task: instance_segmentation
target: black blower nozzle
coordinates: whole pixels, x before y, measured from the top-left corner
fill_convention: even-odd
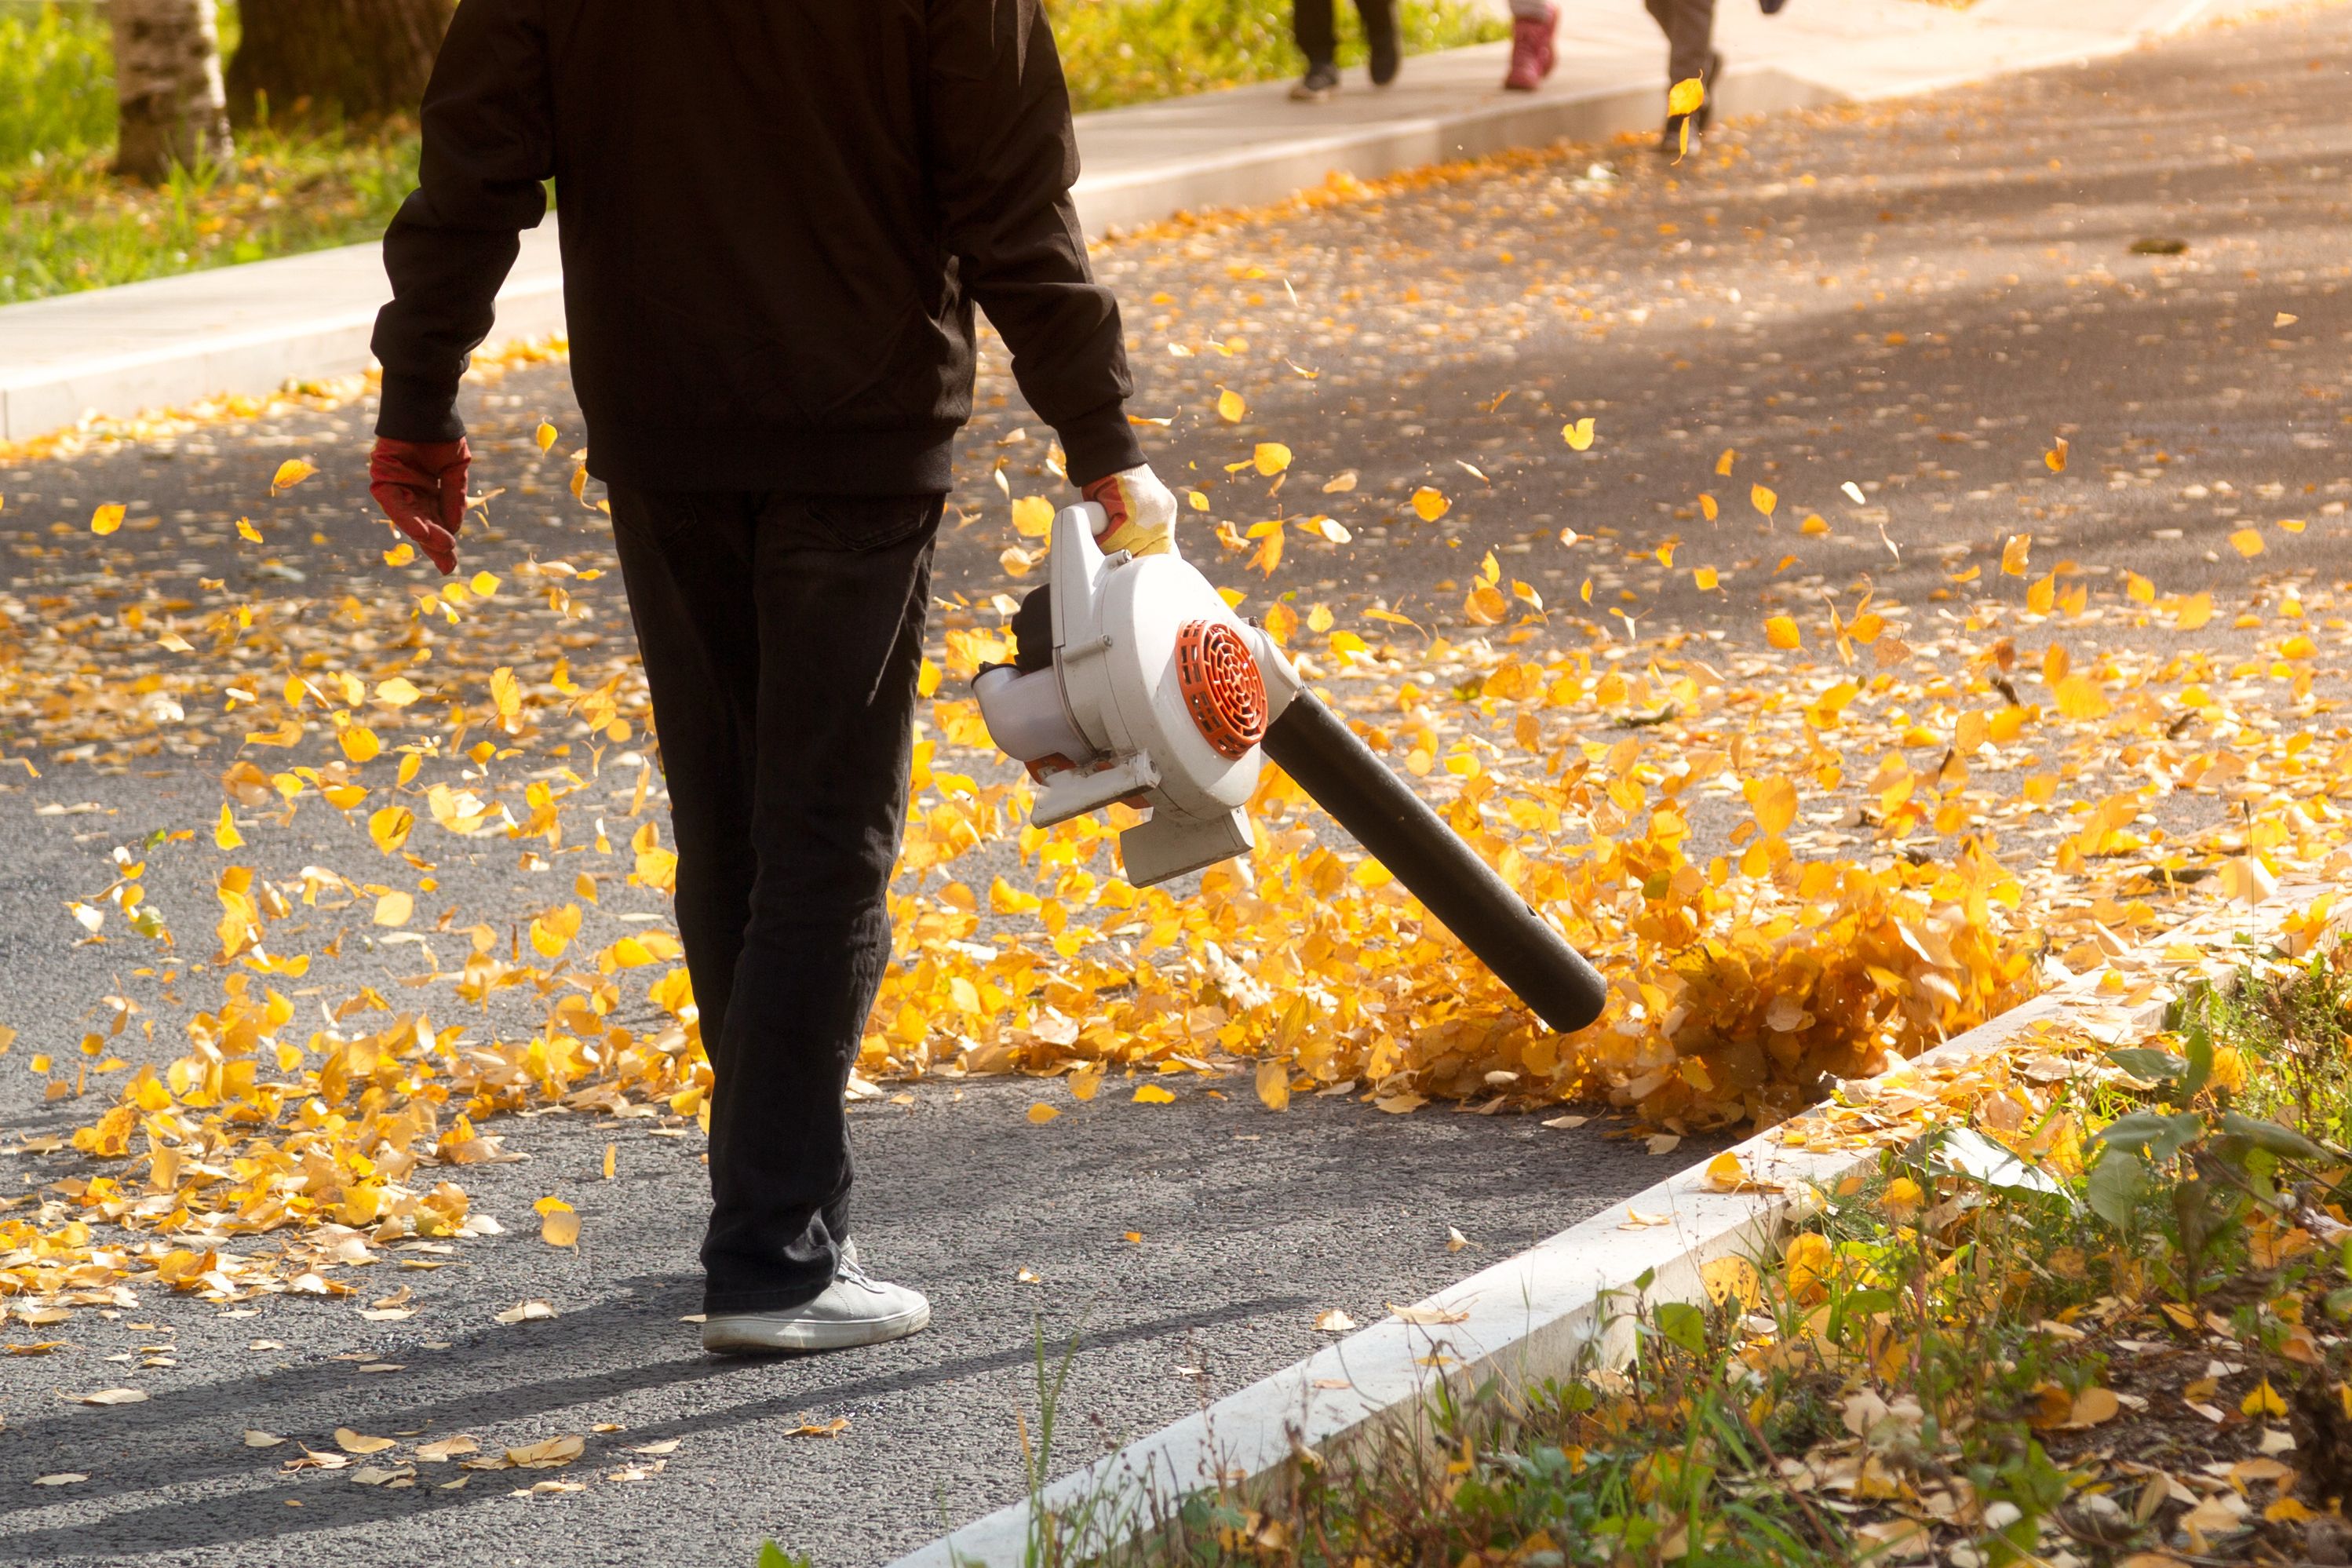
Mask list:
[[[1599,1016],[1606,1002],[1606,984],[1599,973],[1430,808],[1311,690],[1301,689],[1265,732],[1262,748],[1319,806],[1342,826],[1551,1028],[1563,1034],[1583,1028]],[[1024,672],[1051,666],[1053,644],[1050,590],[1042,584],[1026,595],[1013,619],[1017,668]]]
[[[1604,1009],[1607,989],[1602,977],[1310,690],[1300,690],[1265,734],[1264,752],[1388,869],[1514,993],[1554,1030],[1566,1034],[1590,1026]]]

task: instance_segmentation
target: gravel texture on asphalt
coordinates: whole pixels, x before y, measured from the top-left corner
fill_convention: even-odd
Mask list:
[[[1352,613],[1377,605],[1445,627],[1486,550],[1544,593],[1570,647],[1612,608],[1734,647],[1758,643],[1764,614],[1871,586],[1926,618],[1958,611],[1951,576],[1981,564],[1980,595],[2021,597],[1997,572],[2003,540],[2022,531],[2105,593],[2126,570],[2229,602],[2295,589],[2320,622],[2342,592],[2352,489],[2345,293],[2352,12],[2329,6],[2200,33],[2116,60],[1924,100],[1732,127],[1677,168],[1633,143],[1564,151],[1132,237],[1097,258],[1125,300],[1153,458],[1232,523],[1324,510],[1353,532],[1344,546],[1297,536],[1270,585],[1197,528],[1187,545],[1222,583]],[[234,1311],[162,1296],[48,1330],[66,1348],[0,1361],[0,1559],[100,1563],[748,1563],[764,1535],[827,1563],[877,1563],[1021,1491],[1020,1411],[1036,1432],[1038,1361],[1076,1344],[1055,1465],[1148,1430],[1309,1352],[1327,1307],[1367,1321],[1646,1184],[1666,1164],[1607,1131],[1307,1099],[1271,1117],[1239,1077],[1153,1110],[1105,1100],[1033,1126],[1021,1081],[934,1082],[856,1107],[861,1240],[875,1268],[932,1293],[932,1331],[875,1352],[759,1365],[703,1358],[692,1338],[702,1173],[691,1129],[553,1114],[504,1125],[520,1163],[469,1168],[467,1187],[510,1234],[365,1268],[353,1299],[270,1298]],[[0,575],[20,597],[114,571],[386,590],[362,482],[363,404],[0,470]],[[0,1074],[0,1122],[12,1140],[71,1128],[88,1110],[14,1066],[32,1047],[68,1051],[102,995],[134,985],[128,948],[81,945],[61,903],[110,880],[107,851],[154,828],[208,826],[226,753],[194,752],[0,785],[0,1006],[26,1037]],[[600,518],[564,493],[580,423],[557,365],[519,369],[468,395],[479,490],[503,487],[478,555],[610,563]],[[992,352],[940,555],[944,615],[1008,590],[1006,494],[1055,493],[1042,437]],[[469,1433],[487,1449],[580,1433],[589,1451],[564,1469],[472,1472],[425,1463],[409,1486],[279,1467],[341,1427],[412,1444]],[[446,900],[500,923],[545,901],[506,849],[444,853]],[[314,812],[286,829],[250,828],[263,852],[370,855],[361,828]],[[157,854],[153,895],[174,910],[209,906],[211,853]],[[531,1201],[561,1190],[583,1215],[583,1247],[554,1252],[531,1236]],[[2309,520],[2291,547],[2243,561],[2224,536],[2280,515]],[[134,1060],[166,1058],[188,1013],[148,988],[155,1039],[118,1044]],[[56,1154],[0,1160],[0,1197],[85,1168]],[[581,940],[609,941],[659,901],[614,889]],[[579,635],[625,647],[628,627],[609,579]],[[1261,440],[1295,449],[1279,498],[1241,464]],[[323,471],[281,499],[265,499],[274,466],[299,454]],[[2219,652],[2252,645],[2225,616],[2178,642]],[[59,1397],[115,1385],[145,1390],[145,1403],[92,1408]],[[111,539],[85,531],[90,507],[122,500],[132,521]],[[407,1286],[415,1316],[370,1323],[357,1310]],[[367,954],[390,977],[417,973],[419,954],[388,945]],[[501,1327],[493,1314],[536,1297],[561,1316]],[[1431,523],[1406,504],[1426,484],[1453,503]],[[1577,454],[1559,426],[1589,414],[1598,439]],[[1769,521],[1748,504],[1755,480],[1783,498]],[[1717,564],[1728,592],[1698,592],[1691,565]],[[563,437],[543,458],[530,436],[542,416]],[[2073,443],[2063,474],[2042,463],[2055,435]],[[245,512],[266,536],[252,549],[229,531]],[[1245,400],[1237,422],[1214,410],[1220,386]],[[538,1479],[586,1489],[510,1497]]]

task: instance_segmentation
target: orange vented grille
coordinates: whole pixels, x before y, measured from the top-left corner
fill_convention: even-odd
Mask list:
[[[1176,658],[1180,689],[1195,725],[1213,749],[1224,757],[1237,760],[1264,739],[1269,710],[1262,677],[1243,637],[1226,623],[1197,620],[1184,624],[1177,633]]]

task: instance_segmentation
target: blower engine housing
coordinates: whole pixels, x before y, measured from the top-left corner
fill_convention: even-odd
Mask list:
[[[1101,510],[1090,503],[1064,510],[1055,520],[1050,553],[1051,661],[1045,664],[1024,645],[1023,667],[996,666],[982,672],[973,688],[993,738],[1041,782],[1032,820],[1046,826],[1121,801],[1150,808],[1150,818],[1119,836],[1127,879],[1148,886],[1248,851],[1255,840],[1244,805],[1256,785],[1265,731],[1299,683],[1264,632],[1241,620],[1202,575],[1175,554],[1104,554],[1093,536]]]

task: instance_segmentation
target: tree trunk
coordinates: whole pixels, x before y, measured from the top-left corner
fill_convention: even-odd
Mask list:
[[[119,108],[117,173],[152,183],[163,179],[173,165],[228,160],[234,150],[226,112],[214,0],[111,0],[110,10]]]
[[[368,121],[416,113],[454,0],[242,0],[242,40],[227,73],[228,100],[240,124],[270,115]]]

